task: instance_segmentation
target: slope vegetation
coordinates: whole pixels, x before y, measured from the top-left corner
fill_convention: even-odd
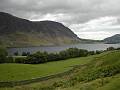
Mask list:
[[[71,74],[63,76],[59,78],[60,77],[55,78],[40,82],[36,83],[34,83],[26,85],[18,86],[11,88],[7,88],[7,90],[17,90],[15,89],[24,90],[28,89],[33,90],[119,90],[120,86],[119,84],[120,82],[120,51],[111,51],[109,52],[105,52],[99,55],[96,55],[88,57],[83,58],[71,59],[71,61],[68,60],[68,62],[66,61],[64,62],[67,62],[65,66],[66,66],[69,61],[69,64],[72,60],[77,63],[76,64],[72,64],[74,63],[68,65],[69,67],[73,65],[77,65],[77,66],[73,71]],[[3,90],[6,88],[1,88],[1,90]],[[55,64],[58,66],[61,64],[59,63],[60,64]],[[82,60],[83,60],[83,62],[79,62]],[[63,64],[61,60],[60,62]],[[87,62],[85,61],[88,60]],[[55,63],[54,61],[53,63]],[[77,61],[74,61],[75,60]]]
[[[20,18],[14,16],[10,14],[2,12],[0,12],[0,43],[5,44],[8,46],[32,46],[49,45],[56,45],[67,44],[74,43],[79,41],[79,39],[69,28],[58,22],[52,21],[41,21],[35,22]]]

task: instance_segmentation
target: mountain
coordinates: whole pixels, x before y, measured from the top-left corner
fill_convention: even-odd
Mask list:
[[[50,45],[61,45],[75,43],[80,42],[80,40],[69,28],[58,22],[50,21],[30,21],[25,19],[19,18],[10,14],[2,12],[0,12],[0,44],[6,45],[11,47],[12,46],[33,46]]]
[[[116,34],[116,35],[109,37],[105,39],[104,40],[105,43],[109,44],[113,44],[120,43],[120,34]]]

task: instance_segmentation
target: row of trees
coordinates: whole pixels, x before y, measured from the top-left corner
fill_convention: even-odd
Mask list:
[[[69,48],[69,49],[62,51],[61,51],[58,53],[52,53],[42,52],[38,52],[34,54],[27,56],[27,57],[23,62],[23,63],[30,64],[36,64],[48,62],[53,61],[65,60],[66,59],[78,57],[84,57],[90,55],[98,54],[102,52],[103,51],[88,51],[83,49],[73,48]]]
[[[99,54],[103,52],[105,52],[101,50],[102,51],[96,50],[98,51],[90,51],[82,49],[74,48],[70,48],[65,50],[58,52],[60,53],[53,53],[41,52],[37,52],[33,54],[29,55],[26,55],[28,56],[24,59],[19,58],[19,59],[15,61],[18,63],[33,64],[37,64],[42,63],[54,61],[65,60],[71,58],[79,57],[83,57],[91,55]],[[120,48],[116,48],[110,47],[105,50],[105,51],[116,50],[120,50]]]
[[[31,54],[28,52],[24,52],[23,51],[22,56],[27,56],[25,57],[16,57],[8,56],[7,51],[5,48],[1,48],[0,46],[0,63],[19,63],[32,64],[36,64],[48,62],[55,61],[63,60],[71,58],[79,57],[83,57],[91,55],[99,54],[103,52],[104,51],[89,51],[82,49],[74,48],[70,48],[66,50],[62,51],[61,51],[58,53],[53,53],[41,52],[37,52],[33,54]],[[111,47],[110,47],[106,49],[106,51],[115,50],[120,50],[120,48],[116,48],[118,49]],[[18,54],[15,55],[18,56]]]
[[[30,54],[30,52],[22,52],[20,55],[18,51],[17,51],[12,54],[15,56],[29,56]],[[120,50],[120,48],[108,47],[105,51],[118,50]],[[94,54],[98,54],[102,51],[97,50],[95,51],[90,51],[88,52],[94,55]],[[64,51],[59,52],[62,53],[64,53]],[[76,47],[76,49],[77,49],[77,48]]]
[[[30,55],[30,52],[22,52],[21,56],[22,54],[22,56],[26,56]],[[14,53],[15,56],[20,56],[19,52],[17,51],[15,52]]]
[[[6,48],[2,47],[0,47],[0,63],[5,63],[7,59],[7,55],[8,55]]]

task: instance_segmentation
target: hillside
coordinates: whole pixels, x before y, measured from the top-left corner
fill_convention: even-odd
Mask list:
[[[112,51],[114,52],[110,52],[105,55],[99,56],[93,59],[90,63],[85,66],[84,66],[81,68],[76,69],[76,71],[75,71],[73,76],[71,76],[69,80],[62,81],[63,85],[58,83],[56,84],[60,85],[61,89],[58,90],[119,90],[120,86],[119,83],[120,83],[119,79],[120,81],[120,51]],[[55,90],[57,90],[56,88]]]
[[[116,35],[109,37],[105,39],[104,40],[105,43],[112,44],[120,43],[120,34],[116,34]]]
[[[75,43],[80,41],[80,39],[67,27],[60,23],[52,21],[41,21],[35,22],[24,19],[19,18],[9,14],[8,13],[0,12],[0,44],[4,44],[8,46],[32,46],[49,45],[59,45]]]
[[[50,66],[51,66],[52,69],[49,68],[49,74],[51,70],[55,70],[61,67],[61,69],[67,70],[66,68],[70,69],[71,68],[74,66],[75,67],[71,74],[69,73],[61,77],[57,77],[43,81],[29,84],[10,88],[0,88],[0,90],[6,90],[4,89],[11,90],[15,90],[19,88],[19,90],[24,90],[28,89],[33,90],[119,90],[120,86],[119,84],[120,82],[120,51],[108,51],[110,52],[105,52],[101,54],[87,57],[75,58],[69,60],[63,61],[53,62],[45,64],[41,64],[36,66],[32,65],[24,65],[20,64],[24,67],[19,67],[19,65],[11,64],[8,65],[9,69],[9,73],[6,72],[2,70],[1,74],[2,73],[4,73],[6,75],[13,75],[8,77],[10,78],[8,79],[14,80],[18,80],[24,77],[20,76],[23,75],[26,73],[31,73],[36,76],[37,74],[36,72],[40,70],[38,69],[35,70],[37,71],[34,71],[35,68],[42,67],[47,69]],[[5,67],[1,69],[7,69],[6,66],[7,66],[6,64],[2,64],[1,67]],[[2,76],[1,78],[2,80],[6,80],[8,78]],[[20,72],[15,69],[14,66],[18,68],[19,68]],[[27,72],[22,73],[23,69],[24,70],[27,69]],[[34,72],[29,72],[29,70],[33,70]],[[26,74],[30,77],[26,77],[27,78],[31,77],[30,76],[30,74]],[[14,72],[19,72],[17,73],[12,73]],[[57,68],[52,68],[52,67],[56,67]],[[46,70],[44,73],[47,72]],[[22,68],[26,67],[25,68],[25,69]],[[43,73],[38,73],[41,74]],[[18,77],[16,76],[19,75]],[[47,66],[48,64],[49,66]],[[55,64],[56,63],[58,64]],[[28,67],[30,68],[27,68]],[[13,70],[15,71],[12,71]]]

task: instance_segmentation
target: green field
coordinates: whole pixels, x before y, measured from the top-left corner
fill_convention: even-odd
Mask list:
[[[97,79],[90,82],[84,83],[79,83],[72,87],[64,88],[58,89],[61,90],[120,90],[120,74],[110,77],[108,77],[103,79],[104,84],[102,86],[101,83],[101,79]]]
[[[44,76],[61,72],[68,70],[72,68],[71,66],[77,65],[88,64],[80,68],[76,68],[70,75],[66,75],[64,76],[51,79],[48,80],[35,83],[27,84],[29,85],[16,86],[12,88],[0,88],[0,90],[120,90],[120,51],[111,51],[109,52],[105,52],[101,54],[87,57],[75,58],[63,61],[51,62],[43,64],[32,65],[16,64],[1,64],[0,67],[0,80],[5,81],[17,80],[21,80],[33,78],[40,77]],[[82,77],[82,81],[81,79]]]
[[[72,66],[82,64],[84,64],[88,62],[94,58],[92,57],[96,57],[94,56],[88,56],[90,57],[85,57],[77,58],[66,60],[60,61],[50,62],[43,64],[0,64],[0,81],[7,81],[22,80],[30,79],[34,78],[41,77],[49,75],[58,73],[63,72],[72,68]]]

